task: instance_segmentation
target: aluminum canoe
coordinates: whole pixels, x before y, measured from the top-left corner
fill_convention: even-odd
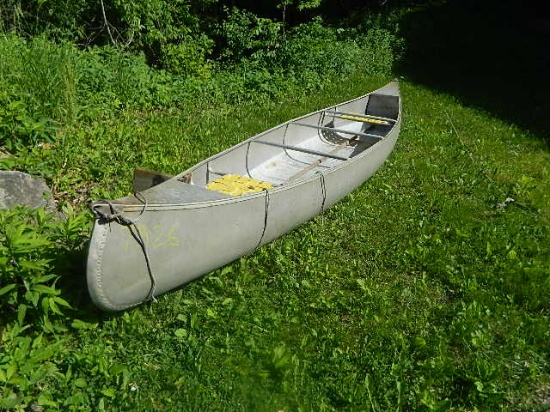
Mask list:
[[[87,257],[87,282],[90,295],[95,304],[105,311],[117,311],[130,308],[183,285],[244,255],[273,240],[320,213],[369,179],[383,163],[394,148],[401,127],[401,99],[397,82],[391,82],[382,88],[357,98],[286,122],[257,135],[203,161],[173,177],[162,175],[143,190],[132,195],[114,200],[100,200],[90,203],[90,208],[96,217]],[[236,176],[268,184],[269,188],[235,196],[206,188],[225,176]]]

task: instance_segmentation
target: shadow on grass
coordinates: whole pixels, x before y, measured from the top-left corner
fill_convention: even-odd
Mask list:
[[[550,18],[543,15],[541,7],[512,0],[489,1],[467,0],[451,0],[440,5],[419,9],[406,16],[402,23],[402,30],[408,49],[397,71],[410,81],[425,85],[434,90],[456,96],[463,104],[480,108],[506,121],[514,123],[545,141],[547,150],[550,146],[550,105],[548,101],[550,90]]]
[[[87,243],[80,248],[72,250],[65,250],[61,252],[56,256],[55,267],[55,271],[61,275],[58,286],[61,291],[61,297],[67,301],[76,311],[73,314],[74,317],[79,318],[93,319],[101,315],[101,311],[94,305],[89,294],[86,279],[86,269],[85,264],[87,256]]]

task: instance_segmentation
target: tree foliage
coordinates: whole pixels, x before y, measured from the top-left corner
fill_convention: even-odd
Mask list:
[[[265,2],[246,0],[71,0],[4,0],[0,5],[0,32],[11,32],[23,37],[43,36],[56,41],[69,41],[82,47],[110,45],[121,50],[144,54],[149,64],[167,69],[175,73],[208,77],[210,72],[208,60],[220,58],[236,61],[263,50],[269,52],[279,47],[293,27],[319,17],[334,25],[333,16],[348,18],[366,7],[380,7],[385,1],[377,0],[361,3],[344,0],[272,0]],[[394,0],[391,4],[398,4],[401,0]]]
[[[57,0],[9,0],[0,7],[0,29],[5,32],[14,32],[19,35],[44,36],[56,40],[71,41],[81,46],[100,45],[111,45],[121,49],[144,52],[151,64],[165,65],[178,71],[195,70],[192,62],[189,67],[174,64],[174,55],[180,55],[186,59],[202,60],[210,51],[213,45],[201,26],[210,7],[216,4],[218,0],[198,0],[191,2],[187,0],[137,0],[130,2],[119,0],[73,0],[69,2]]]

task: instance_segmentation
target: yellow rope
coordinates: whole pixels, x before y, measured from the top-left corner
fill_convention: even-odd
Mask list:
[[[251,193],[260,192],[265,189],[270,189],[273,187],[271,183],[247,177],[234,174],[227,174],[213,181],[206,185],[207,189],[234,196],[238,196]]]

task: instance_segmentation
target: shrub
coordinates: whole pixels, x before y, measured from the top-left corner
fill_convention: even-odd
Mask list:
[[[0,87],[0,103],[3,108],[0,112],[0,129],[5,140],[1,144],[14,148],[16,141],[25,144],[33,144],[40,140],[52,140],[54,133],[53,123],[70,124],[84,114],[89,117],[95,113],[111,113],[120,107],[133,107],[141,109],[170,105],[173,101],[174,90],[178,83],[174,77],[162,70],[156,70],[147,65],[145,56],[122,52],[112,47],[94,48],[81,51],[68,44],[57,44],[41,38],[26,41],[16,36],[0,36]],[[201,66],[202,55],[193,61],[189,59],[178,63],[181,70],[188,70],[193,74],[206,73],[208,66]],[[206,53],[200,47],[196,53]]]
[[[196,38],[188,37],[177,43],[171,43],[167,44],[162,47],[162,65],[165,69],[174,74],[202,78],[206,78],[210,77],[211,71],[211,66],[207,60],[207,55],[212,51],[213,41],[204,34]]]
[[[325,26],[320,18],[315,18],[311,22],[300,25],[290,31],[287,41],[280,56],[280,65],[287,70],[299,72],[303,70],[316,72],[320,75],[331,76],[347,75],[356,71],[361,71],[373,75],[389,75],[396,57],[394,46],[397,42],[397,32],[373,23],[364,30],[350,29],[336,29]]]
[[[227,17],[218,27],[218,34],[223,44],[223,49],[220,54],[221,58],[233,62],[239,62],[245,59],[249,58],[253,60],[263,60],[275,57],[276,50],[280,47],[281,39],[281,31],[282,25],[267,18],[262,18],[257,16],[250,12],[233,7],[232,9],[226,9]]]
[[[79,103],[81,107],[81,112],[86,111],[87,116],[94,112],[111,113],[116,110],[122,108],[148,109],[172,103],[173,77],[164,71],[154,69],[147,65],[144,55],[136,55],[121,52],[111,46],[101,48],[93,48],[80,53],[78,61],[79,85]]]
[[[66,263],[61,260],[67,258],[63,251],[71,250],[75,251],[79,250],[83,241],[83,234],[87,227],[87,216],[73,213],[71,209],[64,209],[67,214],[66,220],[57,220],[42,209],[30,210],[23,208],[16,208],[8,211],[0,211],[0,297],[0,311],[3,315],[1,322],[5,324],[16,318],[20,328],[24,329],[31,325],[40,325],[40,330],[46,332],[54,332],[56,326],[51,322],[51,318],[64,317],[63,310],[70,307],[69,303],[60,296],[61,292],[57,284],[61,276],[55,270]]]
[[[13,91],[11,87],[0,82],[0,145],[8,150],[13,152],[28,146],[34,146],[44,142],[48,143],[53,141],[53,135],[57,128],[55,123],[52,119],[45,117],[36,118],[30,112],[25,101],[16,95]]]

